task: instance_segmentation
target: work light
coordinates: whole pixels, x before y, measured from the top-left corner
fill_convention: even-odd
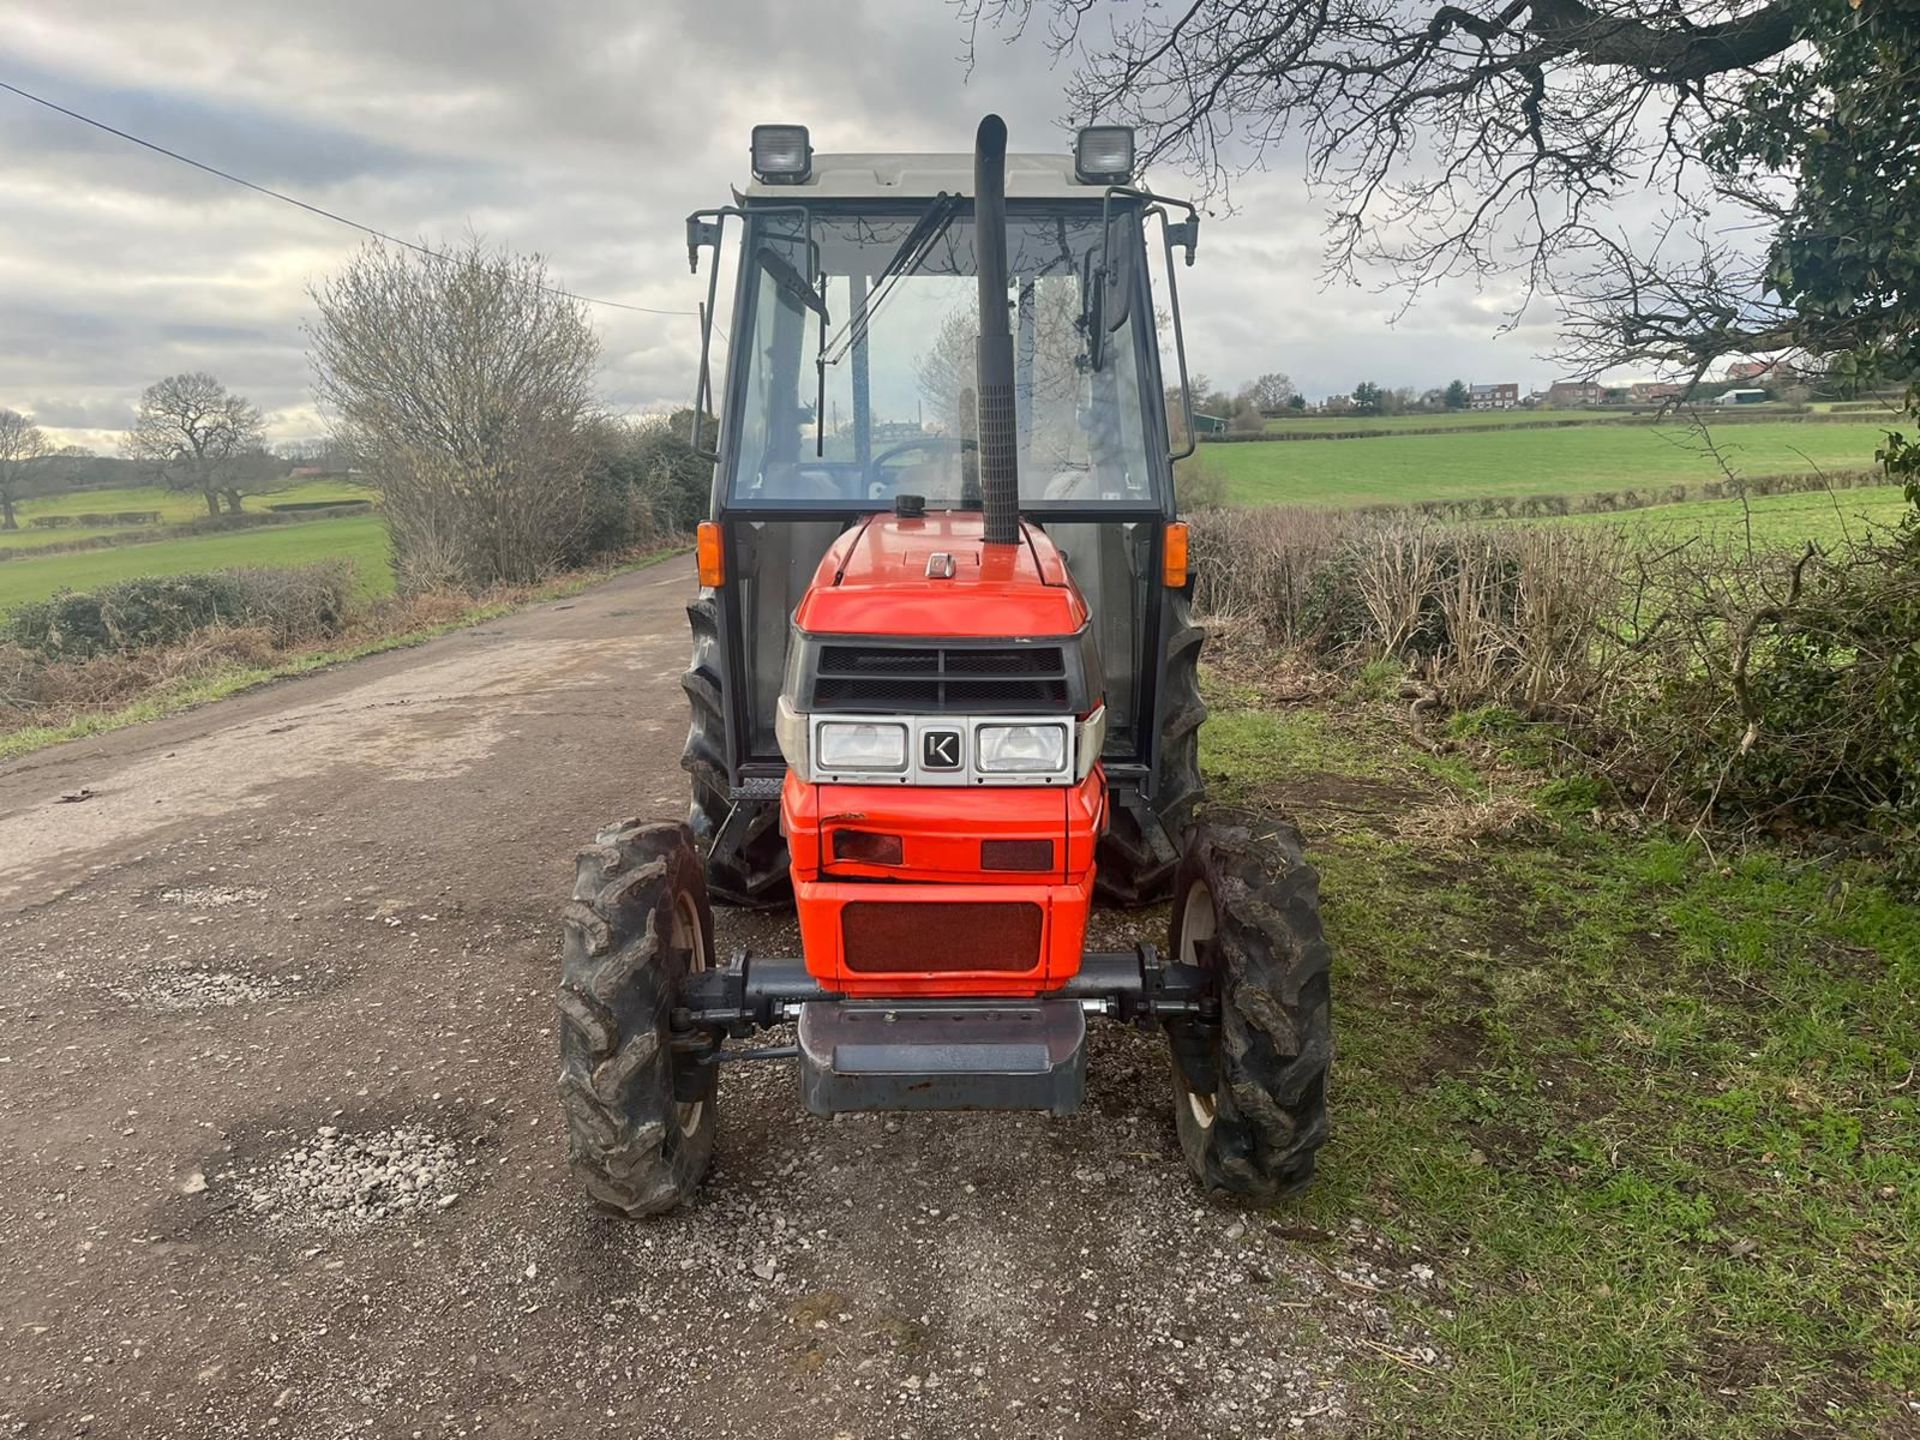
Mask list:
[[[1062,723],[1044,724],[1000,724],[979,726],[976,738],[979,771],[989,773],[1024,774],[1048,774],[1064,771],[1066,764],[1066,728]]]
[[[758,125],[753,128],[751,143],[751,169],[756,179],[767,184],[802,184],[810,177],[812,151],[807,127],[798,125]]]
[[[1125,185],[1132,177],[1135,156],[1133,128],[1125,126],[1104,125],[1084,127],[1078,131],[1075,148],[1076,176],[1082,183]]]
[[[907,757],[907,731],[904,725],[860,721],[823,723],[817,728],[814,760],[816,771],[830,774],[845,771],[900,771],[905,769]]]

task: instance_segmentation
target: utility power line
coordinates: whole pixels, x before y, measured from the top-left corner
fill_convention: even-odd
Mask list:
[[[197,170],[381,240],[436,259],[444,257],[429,247],[404,239],[267,186],[252,181],[86,115],[0,79],[0,88],[35,104]],[[658,309],[584,295],[563,288],[526,282],[543,292],[585,303],[650,315],[698,317],[695,311]]]

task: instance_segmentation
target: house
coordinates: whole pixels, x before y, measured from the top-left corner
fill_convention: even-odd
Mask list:
[[[1639,405],[1662,404],[1684,398],[1687,388],[1684,384],[1671,382],[1639,381],[1629,386],[1628,397],[1631,403]]]
[[[1477,410],[1512,409],[1517,408],[1520,402],[1519,385],[1515,383],[1476,384],[1470,386],[1470,408]]]
[[[1558,381],[1550,386],[1547,393],[1547,401],[1551,406],[1567,408],[1604,404],[1606,398],[1605,387],[1594,381]]]
[[[1717,398],[1715,403],[1721,406],[1732,406],[1760,404],[1768,400],[1769,394],[1764,388],[1729,388]]]
[[[1766,359],[1735,362],[1730,365],[1725,377],[1727,381],[1735,383],[1758,379],[1770,373],[1775,367],[1775,361]]]
[[[1193,415],[1193,430],[1195,435],[1225,434],[1229,427],[1229,421],[1225,418],[1196,411]]]

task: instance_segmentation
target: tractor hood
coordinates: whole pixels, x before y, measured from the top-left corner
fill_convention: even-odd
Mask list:
[[[1088,608],[1069,578],[1065,561],[1044,531],[1023,523],[1017,545],[987,547],[982,516],[973,512],[934,512],[921,516],[875,515],[841,536],[828,550],[794,616],[796,627],[809,634],[971,638],[1059,637],[1077,633],[1088,622]]]

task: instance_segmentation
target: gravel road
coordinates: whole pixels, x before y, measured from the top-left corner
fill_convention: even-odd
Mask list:
[[[1343,1434],[1365,1425],[1358,1362],[1436,1363],[1425,1340],[1388,1316],[1385,1291],[1422,1292],[1433,1272],[1356,1228],[1328,1237],[1287,1218],[1203,1203],[1189,1186],[1172,1134],[1162,1047],[1143,1034],[1098,1033],[1088,1105],[1078,1117],[806,1117],[786,1063],[737,1067],[722,1079],[722,1139],[704,1197],[658,1222],[616,1223],[585,1206],[563,1163],[550,998],[573,852],[606,819],[684,814],[682,670],[691,566],[678,560],[487,626],[10,764],[0,785],[0,1436],[1091,1436]],[[786,925],[722,912],[720,946],[793,947]],[[1098,942],[1129,943],[1116,918]]]

